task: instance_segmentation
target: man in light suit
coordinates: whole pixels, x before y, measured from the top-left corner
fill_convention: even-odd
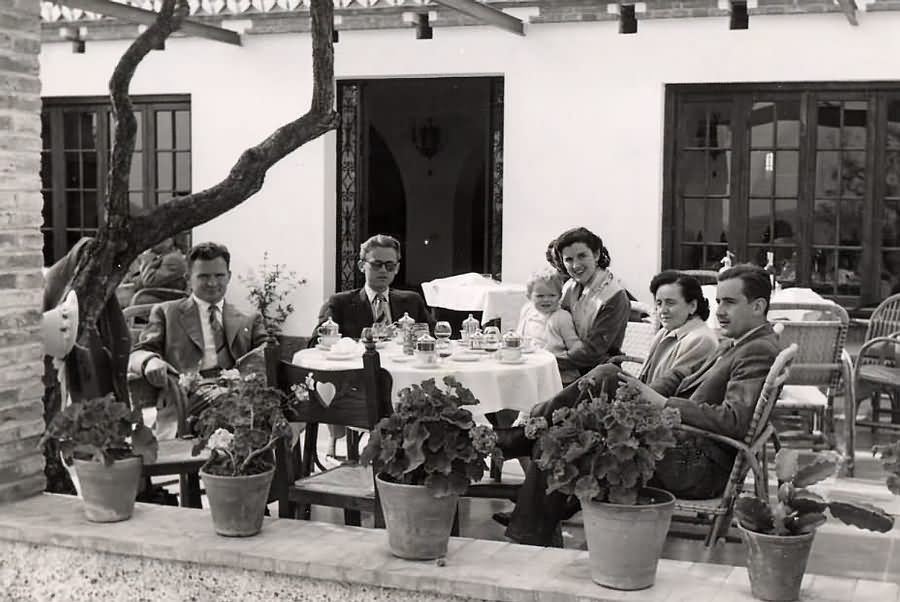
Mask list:
[[[188,256],[189,283],[192,293],[190,297],[156,304],[151,311],[147,325],[134,345],[129,360],[129,373],[143,376],[150,385],[159,388],[165,387],[170,376],[197,370],[202,376],[215,377],[221,370],[233,368],[252,351],[259,350],[268,339],[261,316],[256,313],[246,315],[224,300],[230,278],[230,254],[225,246],[214,243],[200,243],[191,249]],[[202,397],[191,401],[190,414],[197,415],[219,391],[209,387]]]
[[[380,234],[371,237],[361,245],[358,266],[365,275],[365,284],[362,288],[341,292],[331,296],[320,309],[316,330],[312,334],[311,345],[317,343],[317,327],[330,318],[339,325],[341,334],[346,337],[359,338],[363,328],[372,326],[375,322],[392,323],[407,313],[418,323],[427,323],[433,332],[434,319],[421,296],[415,292],[389,288],[399,268],[401,256],[399,241],[390,236]]]
[[[721,272],[717,288],[717,315],[725,338],[716,351],[697,371],[689,375],[673,372],[654,384],[655,389],[622,372],[617,373],[619,381],[635,384],[652,404],[680,409],[682,423],[715,432],[740,440],[745,436],[767,373],[780,349],[777,337],[766,317],[771,294],[769,275],[757,266],[742,265]],[[708,439],[680,432],[675,434],[678,442],[658,463],[650,484],[667,490],[679,497],[698,499],[714,497],[724,490],[735,456],[734,449]],[[532,463],[527,472],[506,532],[506,536],[521,543],[547,546],[553,544],[559,521],[568,518],[579,509],[576,502],[557,492],[546,494],[546,476]],[[578,398],[579,388],[577,380],[553,399],[535,408],[531,415],[546,417],[549,421],[555,408],[574,405]],[[521,432],[513,429],[498,434],[504,455],[513,456],[528,452],[533,442],[526,440]]]

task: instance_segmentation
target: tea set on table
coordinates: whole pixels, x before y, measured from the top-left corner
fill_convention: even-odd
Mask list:
[[[525,354],[533,353],[537,348],[529,338],[524,338],[511,331],[501,336],[499,328],[492,326],[481,329],[477,320],[471,315],[462,322],[461,339],[451,340],[452,330],[448,321],[436,322],[433,338],[429,333],[427,324],[417,323],[405,312],[395,324],[376,324],[363,332],[366,336],[369,329],[383,358],[395,363],[409,363],[413,368],[432,369],[440,367],[446,362],[474,363],[479,362],[494,362],[506,365],[522,364],[526,362]],[[363,345],[354,339],[340,336],[338,325],[330,318],[318,328],[319,343],[316,347],[326,359],[338,361],[358,359],[364,351]]]

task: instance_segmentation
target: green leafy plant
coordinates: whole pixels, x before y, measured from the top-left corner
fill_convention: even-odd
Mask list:
[[[788,536],[810,533],[827,521],[825,510],[846,524],[873,531],[886,532],[893,527],[894,519],[883,510],[869,504],[846,501],[829,501],[807,488],[833,475],[837,468],[838,461],[835,453],[816,453],[808,464],[800,465],[798,450],[782,448],[776,455],[775,466],[779,485],[777,498],[771,502],[746,494],[740,496],[735,504],[735,514],[743,528],[759,533]]]
[[[491,427],[474,424],[472,413],[463,407],[480,403],[469,390],[462,386],[450,375],[443,379],[446,390],[438,386],[433,378],[401,390],[395,412],[377,423],[360,458],[362,465],[372,464],[376,470],[397,483],[426,486],[436,498],[464,493],[470,483],[482,479],[485,467],[485,458],[495,452],[496,436]]]
[[[152,431],[144,424],[141,409],[131,408],[119,401],[111,393],[103,397],[88,399],[82,402],[71,404],[53,418],[39,442],[42,447],[51,439],[57,441],[64,461],[71,466],[73,459],[92,460],[110,466],[114,461],[133,456],[141,456],[146,464],[156,460],[158,444]]]
[[[226,476],[252,475],[264,473],[274,466],[273,449],[279,439],[291,439],[292,431],[284,413],[287,397],[277,389],[267,386],[263,377],[255,372],[243,377],[237,370],[223,371],[215,384],[217,391],[209,406],[198,417],[195,429],[199,436],[193,448],[193,455],[197,455],[205,448],[209,448],[212,454],[202,469],[211,474]],[[198,378],[181,382],[190,395],[205,384]]]
[[[525,426],[526,436],[537,440],[536,464],[547,473],[548,492],[557,491],[583,499],[623,504],[639,503],[639,494],[654,473],[656,464],[676,442],[673,430],[681,421],[677,409],[657,407],[644,398],[635,386],[622,385],[611,400],[605,392],[596,396],[590,386],[581,393],[584,399],[571,408],[560,408],[553,413],[552,424],[548,426],[543,418],[528,420]]]
[[[268,251],[263,254],[263,262],[258,268],[239,278],[242,283],[248,287],[248,298],[262,317],[267,331],[272,336],[280,334],[282,325],[293,312],[295,307],[285,301],[292,291],[307,283],[306,279],[297,277],[295,272],[287,269],[285,264],[274,263],[270,266],[268,262]]]
[[[885,469],[890,473],[887,478],[886,483],[889,490],[896,495],[900,495],[900,440],[892,444],[873,447],[873,454],[878,457]]]

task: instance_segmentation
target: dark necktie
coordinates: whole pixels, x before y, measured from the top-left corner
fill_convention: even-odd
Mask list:
[[[209,322],[216,350],[218,366],[221,369],[231,369],[234,364],[233,359],[227,345],[223,324],[218,316],[219,308],[215,305],[209,305]]]
[[[383,294],[377,293],[373,301],[373,308],[374,324],[382,324],[388,322],[387,309],[387,302]]]

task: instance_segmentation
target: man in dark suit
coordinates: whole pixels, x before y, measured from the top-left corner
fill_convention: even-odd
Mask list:
[[[149,384],[158,388],[167,387],[168,378],[185,372],[198,371],[202,376],[215,377],[222,369],[233,369],[238,363],[252,365],[254,369],[263,369],[262,354],[256,353],[268,339],[261,316],[256,313],[246,315],[224,300],[230,278],[230,254],[225,246],[214,243],[200,243],[191,249],[188,256],[189,281],[192,294],[187,298],[165,302],[154,306],[149,316],[149,322],[134,345],[129,360],[129,372],[144,377]],[[219,391],[214,388],[207,388],[203,397],[191,401],[190,414],[197,415]],[[258,361],[247,360],[258,355]]]
[[[341,334],[346,337],[359,338],[363,329],[377,323],[391,324],[406,313],[418,323],[427,323],[433,332],[434,319],[421,296],[415,292],[392,289],[390,286],[399,268],[401,256],[399,241],[390,236],[380,234],[371,237],[361,245],[358,267],[365,275],[365,284],[362,288],[341,292],[331,296],[321,308],[316,329],[313,333],[311,344],[317,343],[317,327],[330,318],[339,325]]]
[[[694,374],[671,373],[653,388],[615,369],[619,381],[633,383],[654,404],[679,409],[683,423],[739,439],[745,436],[767,373],[780,349],[777,337],[766,317],[771,294],[769,275],[757,266],[740,265],[719,274],[717,290],[717,316],[725,338],[715,353]],[[679,497],[698,499],[714,497],[724,490],[735,456],[733,449],[708,439],[680,432],[677,436],[678,442],[657,465],[651,484],[669,491]],[[521,543],[546,546],[553,544],[559,521],[568,518],[579,509],[576,502],[557,492],[546,494],[546,476],[532,463],[528,469],[506,532],[508,537]],[[579,397],[579,381],[575,382],[551,400],[536,407],[531,414],[549,419],[556,408],[573,405]],[[501,433],[499,442],[506,455],[514,456],[529,451],[530,443],[519,430],[513,429]],[[607,369],[596,369],[584,377],[608,376]]]

